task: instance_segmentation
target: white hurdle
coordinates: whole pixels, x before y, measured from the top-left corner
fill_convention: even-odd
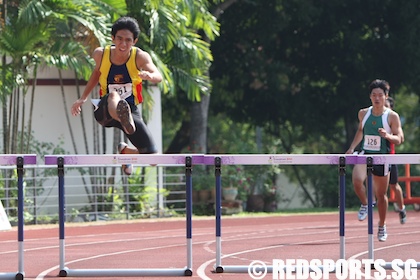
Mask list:
[[[154,276],[192,276],[192,178],[192,164],[203,164],[203,155],[172,154],[134,155],[125,154],[111,155],[49,155],[45,156],[45,165],[57,165],[59,181],[59,233],[60,237],[59,252],[60,258],[59,263],[59,276],[64,277],[131,277]],[[65,266],[65,206],[64,183],[64,166],[90,165],[131,164],[140,164],[157,166],[172,165],[184,165],[186,169],[186,215],[187,265],[183,268],[144,268],[122,269],[108,268],[110,269],[70,269]]]
[[[23,181],[24,169],[24,165],[36,164],[36,155],[30,154],[31,155],[9,154],[0,155],[0,165],[16,165],[17,169],[18,181],[18,272],[4,272],[0,272],[0,279],[10,279],[23,280],[25,275],[24,270],[24,219],[23,215],[24,205],[24,188]]]
[[[340,238],[340,259],[345,259],[345,214],[345,166],[348,164],[367,164],[368,180],[368,245],[369,258],[373,260],[373,230],[372,191],[372,165],[389,163],[390,164],[420,164],[420,155],[412,154],[384,155],[365,155],[331,154],[244,154],[237,155],[229,154],[227,155],[204,155],[203,163],[209,165],[213,164],[215,166],[216,208],[215,212],[216,224],[216,262],[214,266],[215,272],[220,273],[224,272],[231,273],[248,273],[250,266],[228,265],[222,265],[221,226],[221,170],[223,165],[338,165],[340,178],[339,183],[340,192],[339,219],[340,228],[339,232]],[[266,273],[272,273],[273,267],[268,265]],[[386,263],[385,269],[391,269],[391,263]],[[420,268],[420,263],[417,263],[417,268]],[[318,267],[323,271],[325,267]],[[330,268],[325,268],[332,272],[336,270],[331,271]]]
[[[45,156],[45,165],[57,165],[59,182],[60,264],[60,271],[59,276],[82,277],[115,277],[156,276],[192,276],[192,232],[191,227],[192,205],[192,178],[191,173],[193,164],[215,165],[215,173],[216,202],[215,206],[216,232],[216,262],[214,266],[217,273],[227,272],[234,273],[248,273],[249,266],[222,265],[221,226],[221,170],[223,165],[335,165],[339,167],[340,208],[339,212],[340,259],[345,259],[345,214],[345,171],[346,165],[367,164],[368,180],[368,246],[369,258],[373,260],[373,214],[371,205],[372,197],[372,166],[378,164],[420,164],[420,155],[410,154],[386,155],[358,155],[336,154],[244,154],[236,155],[232,154],[220,155],[189,155],[181,154],[173,155],[169,154],[137,155],[119,154],[117,155],[53,155]],[[65,266],[65,252],[64,229],[65,216],[64,171],[64,166],[102,165],[106,166],[112,164],[137,164],[158,166],[167,164],[186,165],[187,220],[187,267],[177,269],[164,269],[160,268],[150,269],[70,269]],[[273,266],[267,266],[267,272],[273,272]],[[391,263],[386,263],[385,269],[391,269]],[[321,265],[318,269],[325,270]],[[420,263],[417,263],[417,268],[420,268]]]

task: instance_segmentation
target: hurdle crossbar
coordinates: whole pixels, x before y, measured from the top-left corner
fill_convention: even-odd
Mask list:
[[[36,155],[32,154],[20,155],[22,154],[5,154],[0,156],[0,165],[16,165],[18,178],[17,180],[18,190],[18,255],[18,272],[2,273],[0,271],[0,279],[10,279],[23,280],[25,275],[24,270],[24,219],[23,215],[24,205],[24,187],[23,183],[24,171],[24,165],[36,164],[37,159]]]
[[[324,154],[326,155],[318,154],[239,154],[237,155],[230,154],[226,155],[204,155],[203,160],[204,164],[213,165],[216,158],[220,158],[222,165],[297,165],[324,164],[326,165],[339,164],[339,158],[346,155],[334,154]]]
[[[0,155],[0,165],[17,165],[17,160],[18,158],[22,158],[25,165],[32,165],[37,163],[37,156],[34,154],[4,154]]]
[[[192,164],[201,164],[203,161],[203,155],[178,155],[174,154],[168,155],[123,155],[49,155],[45,156],[45,165],[57,165],[59,181],[59,251],[60,258],[59,263],[60,272],[58,276],[65,277],[136,277],[147,276],[192,276]],[[187,263],[186,267],[182,268],[150,268],[128,269],[118,269],[114,268],[104,269],[70,269],[65,266],[65,213],[64,166],[83,165],[86,164],[100,165],[115,164],[137,164],[162,165],[166,164],[185,165],[186,179],[186,231]]]
[[[377,154],[366,154],[362,155],[344,154],[235,154],[222,154],[218,155],[204,155],[202,160],[205,165],[213,165],[216,157],[220,157],[223,165],[338,165],[341,157],[346,158],[346,164],[352,165],[355,164],[366,164],[367,158],[372,156],[373,160],[373,164],[420,164],[420,156],[415,154]]]
[[[180,154],[104,154],[100,155],[45,155],[45,165],[57,165],[58,158],[63,158],[64,162],[63,162],[66,166],[75,165],[95,165],[126,164],[152,165],[155,166],[170,164],[174,164],[185,165],[185,157],[192,157],[192,164],[201,164],[203,161],[203,155],[195,154],[196,155]]]

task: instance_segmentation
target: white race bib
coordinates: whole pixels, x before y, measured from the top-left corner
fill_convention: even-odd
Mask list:
[[[99,106],[100,99],[91,99],[91,101],[94,107],[94,111],[96,111],[98,108],[98,104]]]
[[[125,99],[131,95],[132,95],[132,83],[128,83],[126,84],[109,84],[108,87],[108,92],[116,91],[121,97],[123,99]]]
[[[364,139],[364,144],[363,148],[364,150],[373,151],[380,151],[381,141],[381,137],[379,136],[369,135],[365,135]]]

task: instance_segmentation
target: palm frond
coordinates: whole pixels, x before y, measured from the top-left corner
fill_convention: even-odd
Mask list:
[[[95,7],[97,7],[98,11],[104,11],[109,15],[110,15],[111,22],[113,22],[117,20],[121,15],[126,15],[127,13],[127,6],[125,1],[117,0],[91,0]],[[82,2],[87,2],[84,0],[82,0]]]
[[[81,44],[76,42],[56,41],[51,47],[48,52],[50,54],[44,57],[44,61],[47,65],[56,67],[63,70],[67,69],[71,69],[76,71],[80,77],[82,77],[86,80],[88,79],[91,73],[93,65],[93,61],[87,53],[85,49]]]
[[[47,17],[51,15],[52,11],[50,7],[44,2],[46,1],[32,0],[25,0],[20,3],[18,15],[19,15],[19,21],[20,21],[25,24],[36,25],[44,21]]]
[[[201,100],[201,94],[209,94],[211,87],[210,79],[207,75],[193,74],[190,73],[195,71],[190,69],[186,71],[180,68],[170,67],[171,70],[179,88],[186,92],[190,100],[194,100],[199,101]],[[195,72],[200,72],[197,68]]]
[[[172,73],[168,67],[168,65],[160,59],[160,57],[153,51],[149,51],[150,55],[151,55],[152,59],[159,70],[163,77],[163,82],[159,83],[159,87],[164,94],[168,93],[173,95],[176,91],[175,90],[176,88],[174,83],[174,79]]]
[[[42,42],[48,40],[49,34],[45,24],[32,25],[28,25],[17,22],[10,25],[7,25],[0,34],[0,52],[4,54],[8,55],[13,58],[21,57],[33,51],[37,48],[35,47]]]

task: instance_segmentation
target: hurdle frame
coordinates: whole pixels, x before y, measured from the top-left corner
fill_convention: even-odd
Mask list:
[[[202,155],[173,154],[143,155],[137,155],[122,154],[118,155],[49,155],[45,156],[45,165],[57,165],[59,184],[59,277],[131,277],[154,276],[192,276],[193,272],[192,265],[192,168],[193,164],[202,164]],[[65,165],[82,165],[85,164],[142,164],[156,166],[160,166],[164,164],[184,165],[186,178],[186,238],[187,260],[186,268],[144,268],[122,269],[111,268],[107,269],[70,269],[65,266],[65,204],[64,171]]]
[[[338,154],[320,155],[293,155],[277,154],[273,155],[265,154],[255,154],[247,155],[244,154],[240,155],[204,155],[204,164],[213,164],[215,168],[215,177],[216,199],[215,207],[216,237],[216,262],[213,269],[217,273],[248,273],[249,266],[237,265],[222,265],[221,214],[221,204],[222,190],[221,181],[222,165],[237,165],[235,164],[247,165],[306,165],[310,164],[339,165],[340,183],[344,183],[340,188],[340,201],[345,198],[345,176],[346,158],[342,155]],[[340,222],[340,256],[344,254],[345,247],[344,226],[342,228]],[[344,204],[340,202],[340,217],[344,217]],[[272,273],[274,266],[266,266],[267,273]],[[355,159],[354,157],[349,161],[353,162]],[[322,271],[324,266],[319,266]]]
[[[8,154],[4,155],[0,155],[0,165],[16,165],[17,170],[18,204],[18,231],[18,239],[17,237],[18,245],[18,272],[0,272],[0,279],[10,279],[23,280],[25,276],[24,267],[24,217],[23,213],[24,209],[24,188],[23,184],[24,172],[24,165],[32,164],[36,164],[36,155],[32,154],[27,154],[23,155],[19,154]]]
[[[416,155],[409,154],[403,155],[399,154],[396,158],[392,158],[393,155],[371,155],[373,154],[365,155],[366,159],[367,171],[367,180],[368,184],[367,188],[368,208],[368,258],[374,261],[374,247],[373,224],[373,184],[372,180],[373,172],[373,165],[378,164],[401,164],[402,161],[410,164],[420,164],[420,156]],[[394,269],[392,266],[392,262],[385,262],[383,269],[390,270]],[[420,267],[420,262],[416,262],[416,268],[419,269]],[[397,266],[401,268],[405,268],[403,264]],[[363,155],[358,157],[363,158]],[[358,161],[359,164],[363,162]],[[374,267],[372,264],[372,270]]]
[[[339,165],[339,202],[339,217],[340,259],[345,259],[345,169],[347,164],[366,164],[368,185],[367,191],[368,199],[368,258],[374,260],[373,219],[373,210],[372,206],[373,194],[372,173],[374,164],[398,164],[405,163],[420,164],[420,156],[411,154],[399,155],[371,155],[325,154],[321,155],[287,154],[263,155],[254,154],[250,155],[204,155],[204,164],[213,164],[215,168],[215,175],[216,201],[215,205],[216,239],[216,261],[214,268],[216,273],[248,273],[249,266],[233,265],[222,265],[221,226],[221,172],[223,164],[228,165],[308,165],[312,164],[323,165]],[[386,262],[383,269],[392,269],[391,262]],[[272,273],[274,266],[266,266],[266,273]],[[417,262],[417,268],[420,268],[420,262]],[[325,268],[320,265],[319,269],[323,270]],[[311,267],[308,271],[313,271]],[[335,272],[335,269],[329,272]]]

